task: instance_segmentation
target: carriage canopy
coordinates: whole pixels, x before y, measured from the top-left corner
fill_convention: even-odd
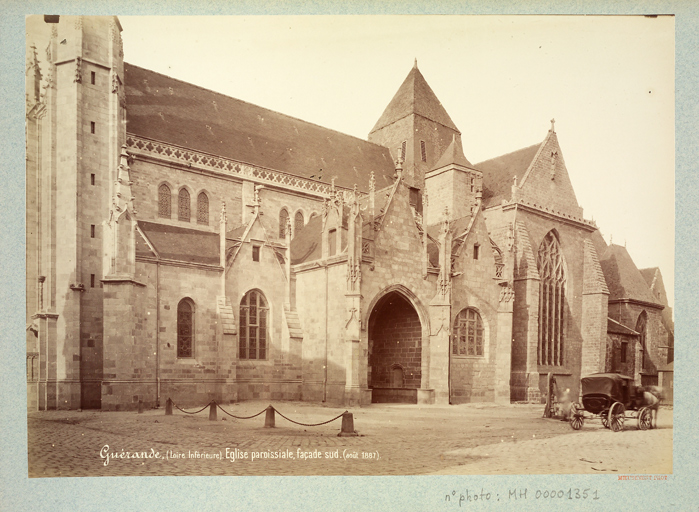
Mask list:
[[[616,400],[624,402],[625,395],[624,391],[629,385],[633,383],[633,378],[624,375],[613,373],[598,373],[581,378],[582,396],[596,394],[606,395],[615,398]]]

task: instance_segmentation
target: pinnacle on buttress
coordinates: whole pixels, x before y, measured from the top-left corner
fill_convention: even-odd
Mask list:
[[[418,68],[417,59],[416,57],[414,60],[414,64],[413,68],[416,69]]]
[[[37,54],[36,46],[32,44],[27,54],[25,74],[26,76],[26,92],[27,100],[31,105],[40,101],[41,82],[42,76]]]

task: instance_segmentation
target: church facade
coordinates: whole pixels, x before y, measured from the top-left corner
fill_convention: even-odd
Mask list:
[[[43,76],[34,47],[27,59],[27,359],[28,407],[35,410],[93,408],[112,410],[160,406],[169,397],[182,406],[250,400],[302,400],[360,405],[376,402],[436,403],[540,401],[549,373],[577,395],[581,375],[607,370],[627,373],[640,384],[657,383],[657,369],[672,361],[673,325],[659,269],[638,270],[624,247],[606,244],[594,222],[585,219],[575,196],[553,124],[540,143],[475,165],[464,154],[459,131],[415,64],[365,141],[125,63],[117,17],[62,16],[53,22]]]

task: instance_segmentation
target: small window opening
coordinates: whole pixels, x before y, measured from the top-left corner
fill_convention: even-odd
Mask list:
[[[252,249],[252,257],[253,261],[258,262],[260,261],[260,247],[258,246],[253,246]]]
[[[420,140],[421,150],[421,158],[423,162],[426,162],[426,145],[425,141]]]
[[[474,260],[478,260],[479,258],[479,252],[480,246],[477,242],[473,247],[473,258]]]
[[[90,287],[93,288],[95,287],[95,274],[91,274],[90,279]]]
[[[403,141],[401,145],[401,159],[404,160],[405,160],[406,152],[407,141]]]
[[[419,194],[419,190],[415,188],[410,188],[409,193],[409,203],[411,207],[416,208],[418,203]]]
[[[90,124],[91,134],[95,134],[95,130],[96,126],[95,122],[90,122]]]
[[[91,185],[95,186],[95,174],[91,174]]]
[[[95,238],[95,225],[91,225],[90,231],[91,233],[91,238]]]
[[[622,340],[621,344],[620,357],[620,362],[622,363],[626,363],[627,359],[627,342]]]
[[[474,192],[474,179],[472,176],[470,179],[470,191],[473,192]]]
[[[91,84],[94,85],[95,85],[96,81],[96,74],[93,70],[93,72],[91,72]]]

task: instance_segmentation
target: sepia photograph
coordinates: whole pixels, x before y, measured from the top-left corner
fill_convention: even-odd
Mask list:
[[[231,14],[153,10],[87,11],[41,7],[18,16],[6,37],[23,73],[5,94],[18,109],[6,118],[19,129],[9,151],[18,197],[1,201],[12,216],[4,248],[19,253],[4,272],[14,283],[1,302],[19,316],[6,357],[12,362],[1,393],[12,412],[0,416],[4,432],[1,492],[12,510],[46,509],[53,494],[57,510],[138,510],[222,508],[304,510],[599,509],[617,505],[686,510],[685,488],[693,478],[694,428],[687,428],[688,363],[687,285],[694,280],[692,255],[683,249],[694,236],[687,202],[697,184],[687,178],[688,81],[688,18],[669,10],[600,14],[446,14],[430,8],[397,10],[277,9],[230,9]],[[675,311],[678,315],[678,388],[674,393]],[[102,498],[68,507],[69,496],[87,492]],[[24,84],[25,105],[16,100]]]
[[[525,16],[231,17],[43,16],[27,16],[26,109],[26,237],[28,476],[547,474],[574,473],[671,474],[673,429],[674,17],[565,17]],[[550,457],[565,447],[568,457]]]

